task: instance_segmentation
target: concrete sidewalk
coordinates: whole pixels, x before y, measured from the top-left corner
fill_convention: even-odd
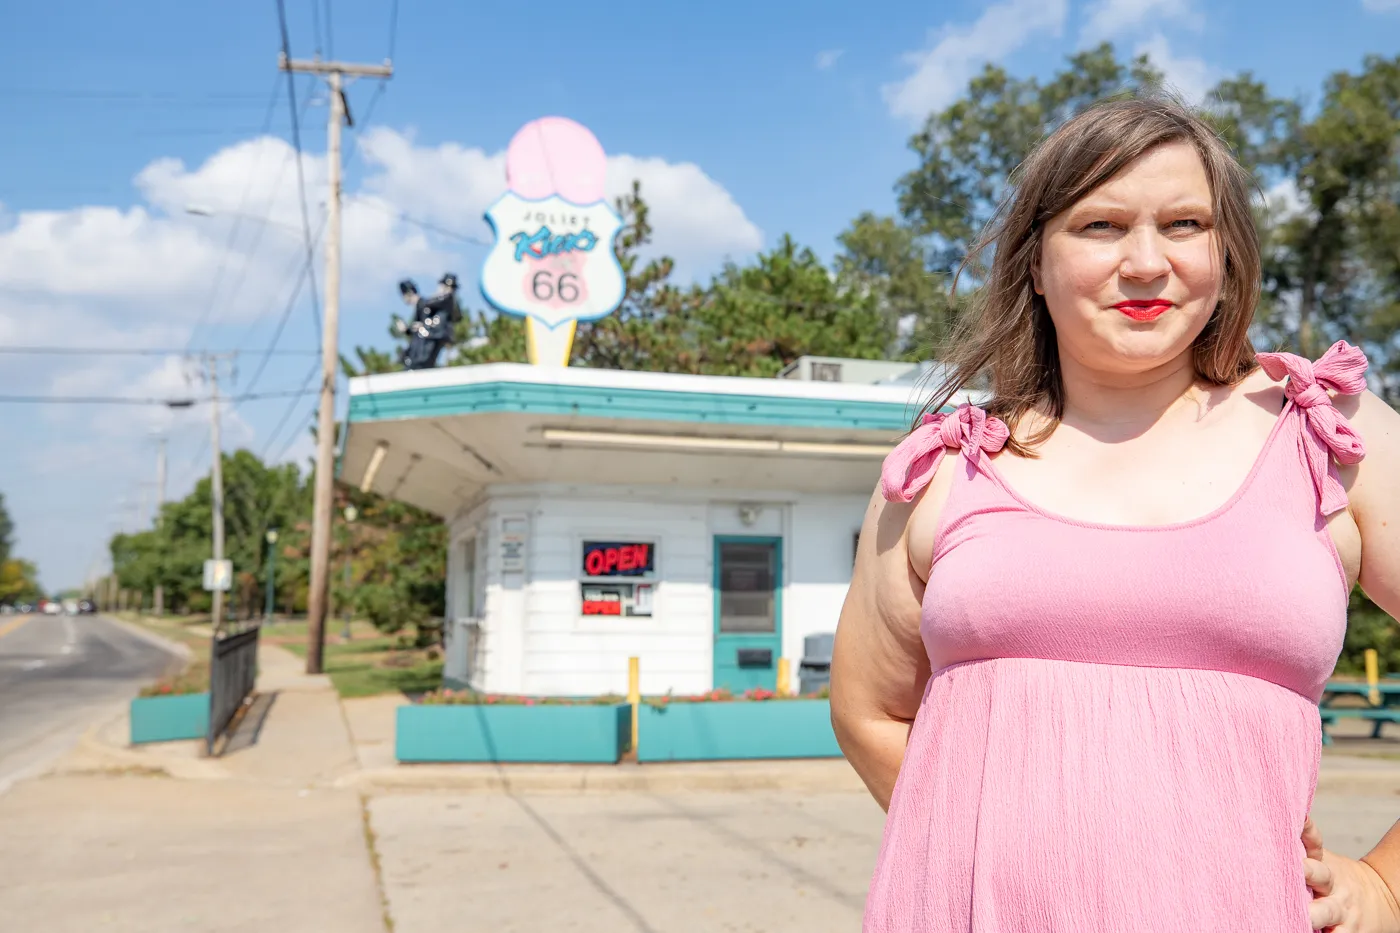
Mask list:
[[[339,698],[326,675],[306,675],[303,660],[277,645],[262,644],[259,648],[258,696],[231,739],[224,756],[214,759],[204,757],[203,739],[135,746],[129,744],[129,718],[126,711],[88,730],[77,748],[56,767],[58,774],[151,773],[192,780],[239,780],[298,787],[328,786],[346,778],[359,767]]]
[[[243,782],[180,781],[161,777],[59,776],[20,783],[0,800],[0,929],[52,933],[195,931],[202,933],[386,933],[374,869],[366,845],[360,798],[351,791],[308,790]]]

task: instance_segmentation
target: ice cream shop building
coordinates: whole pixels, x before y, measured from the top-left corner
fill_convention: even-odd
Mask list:
[[[717,687],[775,686],[779,658],[787,658],[795,677],[807,635],[833,632],[851,575],[856,538],[884,455],[906,431],[917,409],[919,369],[909,364],[802,358],[779,378],[759,379],[498,364],[377,375],[352,379],[341,480],[440,514],[449,525],[447,680],[485,691],[549,696],[626,692],[629,656],[639,657],[643,693],[698,693]]]

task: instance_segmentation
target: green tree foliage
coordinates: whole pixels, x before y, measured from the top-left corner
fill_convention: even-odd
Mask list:
[[[4,496],[0,493],[0,604],[11,604],[36,600],[44,596],[38,581],[37,570],[33,563],[14,557],[14,526],[12,518],[5,506]]]
[[[223,456],[225,555],[234,565],[236,610],[247,616],[261,610],[262,583],[270,545],[266,541],[267,530],[277,529],[279,593],[292,597],[291,606],[303,608],[309,535],[310,487],[292,463],[268,468],[251,451],[241,450]],[[119,586],[150,594],[158,584],[164,587],[166,605],[177,611],[206,611],[210,604],[209,594],[202,590],[203,562],[212,556],[212,526],[213,506],[211,481],[204,477],[184,500],[164,504],[154,528],[139,533],[114,535],[109,546]]]
[[[22,602],[32,602],[43,597],[43,592],[38,583],[36,567],[31,562],[14,557],[0,562],[0,604],[14,604]]]
[[[10,559],[13,546],[13,538],[14,528],[13,521],[5,506],[4,495],[0,492],[0,565]]]
[[[382,631],[396,633],[413,626],[418,644],[427,644],[432,629],[427,623],[444,615],[447,542],[446,525],[434,516],[408,504],[342,487],[338,494],[337,513],[344,514],[344,506],[353,504],[359,512],[355,523],[337,523],[335,551],[332,556],[332,578],[335,582],[334,605],[349,605],[356,616],[368,619]],[[351,565],[350,582],[347,590],[342,572],[348,557]]]

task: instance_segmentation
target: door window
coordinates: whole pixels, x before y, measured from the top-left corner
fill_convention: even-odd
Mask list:
[[[776,631],[776,545],[772,543],[722,542],[719,546],[719,572],[720,594],[719,631],[726,634],[747,633],[772,633]]]

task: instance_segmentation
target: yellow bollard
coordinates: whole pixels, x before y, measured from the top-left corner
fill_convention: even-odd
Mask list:
[[[785,658],[778,658],[776,693],[780,696],[787,696],[789,693],[789,675],[790,677],[789,659]]]
[[[1364,653],[1366,676],[1369,689],[1368,699],[1372,706],[1380,706],[1381,702],[1380,693],[1378,689],[1378,652],[1374,649],[1366,649]]]
[[[631,706],[631,749],[635,757],[638,745],[640,692],[639,671],[639,657],[629,657],[628,682],[628,701]]]

